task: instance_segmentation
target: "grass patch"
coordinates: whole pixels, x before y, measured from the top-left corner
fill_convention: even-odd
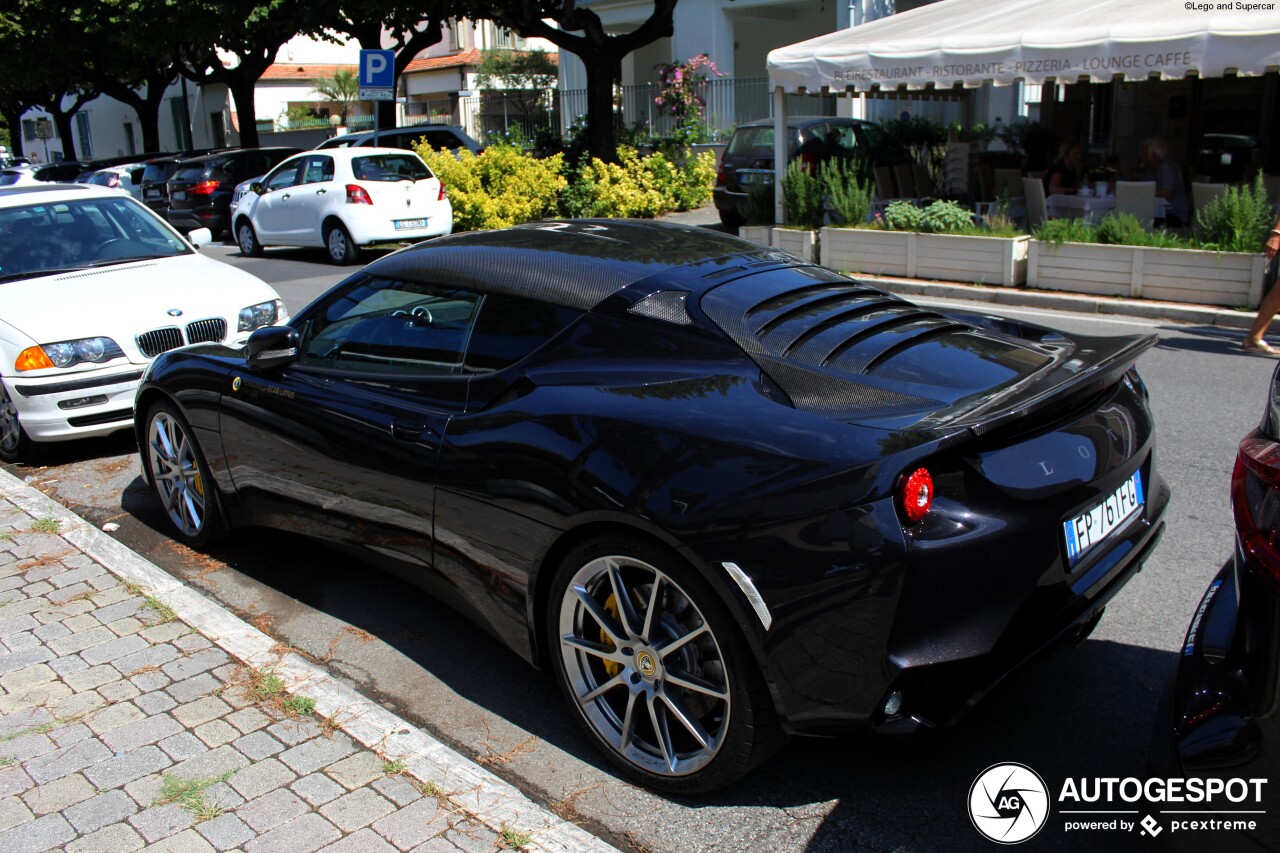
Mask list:
[[[404,773],[407,768],[406,762],[401,758],[389,759],[384,760],[383,768],[383,772],[388,775],[398,775]]]
[[[522,850],[532,842],[532,837],[530,834],[509,828],[503,828],[499,835],[499,841],[500,847],[508,849]]]
[[[311,697],[293,695],[284,700],[283,705],[285,711],[291,715],[304,716],[311,716],[315,710],[316,700]]]
[[[153,806],[160,806],[175,802],[201,822],[213,819],[222,814],[222,809],[218,803],[209,799],[204,792],[209,787],[227,781],[236,771],[228,771],[217,776],[189,779],[185,779],[169,774],[163,775],[160,796],[153,802]]]
[[[159,618],[154,624],[165,624],[176,620],[176,613],[166,604],[153,596],[148,596],[144,602],[144,607],[153,611]]]
[[[425,781],[418,785],[420,791],[424,796],[433,797],[438,799],[444,797],[445,793],[442,787],[436,781]]]
[[[13,532],[9,531],[0,532],[0,541],[12,541],[14,537]]]
[[[143,591],[139,585],[131,581],[123,580],[122,583],[126,590],[133,596],[141,595]]]
[[[268,700],[282,693],[285,688],[283,679],[273,671],[254,668],[248,671],[248,682],[247,687],[250,694],[258,701]]]
[[[56,519],[47,517],[38,519],[32,524],[31,530],[37,532],[49,534],[57,534],[60,530],[60,521]]]
[[[0,768],[6,768],[11,766],[16,763],[13,758],[6,756],[0,756]]]
[[[38,724],[0,736],[0,743],[7,743],[32,734],[45,734],[64,725],[80,720],[84,715],[78,714],[56,719],[44,723]]]

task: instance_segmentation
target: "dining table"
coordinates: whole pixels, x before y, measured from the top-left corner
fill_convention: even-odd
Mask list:
[[[1047,196],[1046,201],[1047,215],[1052,218],[1086,218],[1091,222],[1095,222],[1116,208],[1116,198],[1114,194],[1102,196],[1057,193]],[[1154,214],[1156,219],[1166,218],[1169,207],[1168,199],[1156,197]]]

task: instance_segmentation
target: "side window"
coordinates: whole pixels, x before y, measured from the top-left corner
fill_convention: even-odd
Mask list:
[[[843,126],[833,126],[831,130],[831,143],[834,151],[845,156],[853,154],[858,145],[858,140],[853,126],[847,125]]]
[[[307,325],[301,350],[301,364],[328,370],[413,376],[458,374],[463,371],[463,357],[482,297],[469,291],[414,282],[371,278],[358,281],[331,301],[321,316]]]
[[[300,158],[296,160],[289,161],[279,167],[268,176],[265,183],[268,192],[283,189],[295,185],[298,177],[299,167],[305,158]]]
[[[304,175],[300,183],[306,184],[317,183],[332,180],[334,176],[334,163],[331,157],[319,155],[314,155],[307,158],[304,170]]]
[[[485,297],[468,346],[465,363],[466,370],[472,373],[501,370],[519,361],[539,348],[580,316],[580,311],[535,300],[503,295],[490,294]]]
[[[442,148],[452,149],[465,147],[460,139],[454,134],[448,131],[429,131],[424,134],[426,141],[432,149],[438,150]]]

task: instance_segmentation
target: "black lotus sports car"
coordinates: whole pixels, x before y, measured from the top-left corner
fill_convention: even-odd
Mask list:
[[[1087,636],[1108,601],[1146,560],[1158,539],[1169,492],[1154,465],[1154,424],[1134,362],[1155,337],[1077,338],[1003,319],[933,312],[792,256],[713,231],[654,222],[581,220],[457,235],[389,254],[344,281],[284,325],[256,331],[243,350],[205,344],[165,353],[153,363],[139,392],[136,428],[146,473],[182,540],[204,546],[232,525],[268,525],[320,537],[402,571],[449,599],[525,658],[552,671],[588,734],[619,767],[643,784],[670,791],[706,791],[730,783],[768,756],[788,733],[831,734],[859,725],[903,733],[946,724],[1004,676],[1060,641]]]

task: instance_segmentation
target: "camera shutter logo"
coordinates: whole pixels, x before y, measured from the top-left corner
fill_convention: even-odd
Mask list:
[[[1004,844],[1015,844],[1028,840],[1036,834],[1048,820],[1050,802],[1047,788],[1042,778],[1032,768],[1016,763],[1000,763],[988,768],[976,778],[969,792],[968,807],[971,819],[976,829],[989,840]]]

